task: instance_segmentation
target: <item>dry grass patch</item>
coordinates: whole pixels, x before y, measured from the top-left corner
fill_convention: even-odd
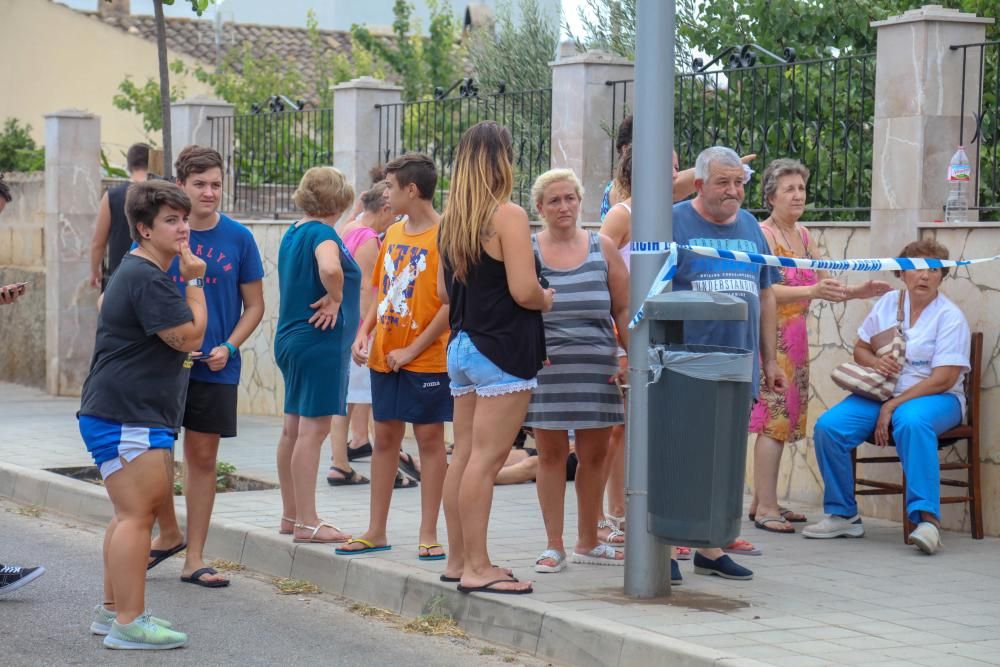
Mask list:
[[[364,603],[357,602],[352,604],[347,608],[350,612],[366,618],[373,618],[384,621],[395,621],[399,616],[388,610],[368,605]]]
[[[22,516],[37,518],[41,517],[43,510],[39,507],[35,505],[29,505],[27,506],[19,506],[9,511]]]
[[[221,559],[216,559],[209,563],[209,566],[219,571],[223,571],[236,572],[243,571],[247,568],[240,563],[229,560]]]
[[[273,580],[279,594],[287,595],[320,593],[320,588],[311,582],[304,580],[289,578],[278,578]]]

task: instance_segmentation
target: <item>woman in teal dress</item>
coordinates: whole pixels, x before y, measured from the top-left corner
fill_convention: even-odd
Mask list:
[[[292,199],[306,215],[287,230],[280,245],[278,261],[280,306],[274,348],[276,361],[285,382],[284,422],[277,452],[277,465],[283,505],[280,533],[293,535],[294,543],[341,543],[351,537],[317,517],[315,491],[321,446],[330,429],[332,414],[345,415],[351,344],[359,324],[361,272],[333,227],[355,196],[342,173],[331,167],[313,167],[305,173]]]

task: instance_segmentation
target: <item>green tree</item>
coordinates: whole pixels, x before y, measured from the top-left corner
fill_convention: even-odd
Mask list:
[[[16,118],[8,118],[4,123],[3,130],[0,134],[0,174],[8,171],[27,172],[44,170],[44,149],[37,146],[30,134],[32,127],[29,123],[22,126]]]
[[[157,145],[152,135],[163,130],[163,120],[160,87],[159,82],[149,77],[144,83],[139,84],[132,80],[131,75],[127,75],[118,86],[118,92],[113,98],[113,103],[115,107],[122,110],[136,112],[142,119],[147,142],[153,145]],[[185,97],[185,87],[181,84],[176,84],[171,88],[170,101],[174,102]],[[186,65],[180,60],[176,60],[169,65],[170,71],[176,75],[182,75],[188,72]]]
[[[498,7],[496,20],[493,26],[477,29],[469,38],[468,57],[482,90],[494,91],[502,81],[507,84],[507,89],[514,91],[547,88],[551,86],[551,70],[548,64],[553,57],[559,41],[559,27],[555,18],[540,7],[538,0],[518,0],[520,21],[514,22],[512,0],[503,0]]]
[[[412,16],[415,7],[406,0],[395,0],[393,30],[394,39],[388,40],[375,36],[364,26],[354,24],[351,29],[354,40],[366,51],[372,54],[401,79],[405,100],[416,100],[429,96],[436,86],[448,87],[460,76],[462,51],[458,44],[458,24],[447,5],[439,0],[427,0],[430,11],[429,38],[422,37]]]

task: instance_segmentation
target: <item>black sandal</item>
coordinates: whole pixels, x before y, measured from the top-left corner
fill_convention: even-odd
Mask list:
[[[419,486],[418,482],[397,471],[396,477],[394,483],[394,489],[411,488]]]
[[[353,469],[346,471],[335,466],[330,466],[330,471],[335,471],[343,476],[344,478],[326,477],[328,484],[332,486],[351,485],[362,485],[369,484],[370,480]]]
[[[348,460],[353,461],[357,459],[364,458],[371,456],[373,452],[373,450],[370,442],[367,442],[362,445],[355,448],[351,447],[351,442],[348,441],[347,446]]]
[[[398,468],[403,472],[419,482],[421,479],[421,475],[414,462],[413,456],[406,452],[400,452],[400,457],[398,463]]]

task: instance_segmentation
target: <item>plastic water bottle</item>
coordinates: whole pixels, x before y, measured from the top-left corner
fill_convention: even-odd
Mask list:
[[[959,146],[949,162],[947,176],[949,187],[947,199],[945,205],[945,222],[950,223],[960,224],[968,221],[968,202],[967,193],[971,179],[971,168],[969,159],[963,147]]]

